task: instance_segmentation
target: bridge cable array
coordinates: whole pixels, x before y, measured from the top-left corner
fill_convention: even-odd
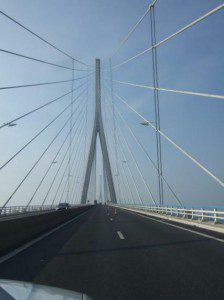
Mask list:
[[[44,197],[44,199],[42,203],[42,207],[44,205],[53,186],[60,173],[59,173],[61,169],[62,168],[69,151],[69,147],[67,147],[66,152],[65,152],[60,164],[55,174],[47,191]],[[57,197],[58,192],[60,189],[60,187],[65,176],[65,174],[68,168],[69,162],[66,163],[65,168],[63,174],[62,174],[60,182],[57,188],[57,190],[53,198],[51,205],[53,205]],[[83,127],[80,127],[81,121],[76,128],[76,129],[72,138],[72,142],[76,141],[74,140],[79,140],[83,131]],[[72,162],[72,167],[76,157],[76,150],[74,159]],[[72,153],[74,154],[75,144],[72,149]],[[80,130],[79,131],[77,135],[77,133],[78,129],[82,129]],[[81,120],[83,119],[81,118],[80,118]]]
[[[63,125],[51,141],[41,154],[39,158],[35,162],[27,173],[18,185],[9,197],[3,206],[3,208],[4,208],[21,186],[31,173],[38,164],[42,158],[46,153],[49,149],[60,134],[66,126],[70,120],[71,118],[71,116],[70,116]],[[7,162],[8,163],[12,158]],[[6,164],[2,165],[5,166]],[[63,113],[65,111],[64,109]],[[14,155],[13,158],[15,157]],[[61,112],[60,114],[62,114]],[[19,153],[18,151],[17,153]]]
[[[65,69],[69,70],[74,70],[72,69],[74,68],[72,68],[67,66],[61,65],[54,63],[48,61],[42,60],[38,58],[31,57],[20,53],[18,53],[4,49],[1,49],[0,47],[0,52],[7,54],[8,54],[19,57],[33,61],[45,64],[56,67]],[[84,69],[74,69],[76,72],[77,71],[82,71],[86,72],[86,70]]]
[[[103,76],[102,85],[102,102],[103,120],[107,145],[110,155],[110,160],[118,203],[141,204],[163,205],[163,183],[172,196],[172,200],[179,206],[183,204],[176,192],[163,173],[162,164],[161,144],[160,137],[164,139],[224,188],[224,182],[197,159],[177,143],[160,128],[160,115],[159,92],[173,93],[212,99],[223,100],[224,95],[161,87],[158,82],[158,75],[157,48],[187,30],[224,8],[224,4],[220,5],[158,42],[156,38],[155,21],[155,6],[158,1],[154,0],[137,22],[122,40],[109,59],[109,76]],[[59,64],[20,53],[0,48],[0,52],[32,61],[71,71],[71,77],[64,80],[58,80],[1,86],[0,91],[47,86],[54,86],[60,84],[70,83],[71,87],[64,93],[13,118],[0,125],[0,129],[12,126],[17,122],[37,112],[46,112],[45,109],[50,108],[52,112],[55,104],[61,105],[58,113],[41,128],[0,165],[1,172],[22,153],[25,157],[25,150],[29,149],[49,128],[53,128],[62,118],[66,117],[60,127],[49,140],[42,151],[10,193],[3,205],[3,209],[12,201],[17,193],[28,180],[47,155],[51,158],[41,170],[41,175],[32,187],[32,191],[26,201],[26,209],[30,207],[41,193],[40,201],[43,208],[48,202],[52,208],[56,204],[66,201],[73,205],[80,202],[86,167],[87,150],[90,144],[91,133],[88,129],[89,123],[88,114],[92,112],[93,108],[89,109],[90,87],[92,80],[93,71],[91,66],[73,57],[0,10],[0,14],[8,19],[54,49],[72,60],[72,65],[68,66]],[[152,67],[153,85],[146,85],[139,83],[114,79],[115,72],[120,67],[151,51],[152,55]],[[148,15],[150,16],[151,28],[151,46],[131,57],[117,64],[113,63],[114,57],[126,43],[139,26]],[[114,87],[115,83],[122,86],[134,87],[145,90],[152,90],[154,94],[155,118],[155,124],[143,115],[129,103],[128,98],[121,96]],[[157,162],[152,158],[143,142],[130,126],[128,119],[121,111],[121,107],[137,115],[148,126],[152,129],[156,137]],[[91,200],[96,198],[96,188],[97,184],[96,173],[98,171],[97,158],[95,154],[91,175],[88,196]],[[158,179],[159,202],[158,201],[153,181],[147,177],[148,175],[142,164],[142,159],[146,159],[152,167]],[[105,170],[103,168],[104,197],[111,200]],[[142,149],[143,156],[136,156],[134,146]],[[75,63],[83,64],[84,68],[76,68]],[[85,72],[84,76],[76,76],[76,72]],[[52,167],[59,162],[57,169]],[[100,198],[101,194],[101,177],[100,179]],[[57,141],[56,149],[52,150]]]
[[[44,174],[41,180],[30,199],[27,205],[28,206],[29,206],[36,194],[39,189],[44,181],[44,180],[48,174],[53,165],[53,162],[56,161],[63,147],[70,136],[71,133],[78,120],[80,119],[80,115],[82,118],[83,114],[83,106],[81,110],[82,113],[78,115],[78,119],[77,117],[74,123],[73,123],[71,128],[55,155],[50,163],[48,168]],[[71,143],[74,141],[75,133],[71,140]],[[68,150],[69,150],[71,144],[69,143]],[[77,107],[78,108],[82,102],[81,101]],[[79,109],[78,112],[80,113]],[[68,153],[66,152],[65,152],[66,154]]]
[[[41,86],[55,84],[70,82],[71,82],[82,79],[87,77],[88,76],[85,76],[81,77],[67,80],[55,81],[51,82],[39,83],[30,84],[18,85],[12,86],[0,87],[0,90],[14,89],[17,88],[25,88],[30,87]]]
[[[87,128],[89,125],[87,113],[88,104],[88,99],[93,96],[89,92],[89,79],[93,74],[91,66],[73,57],[51,43],[0,10],[0,14],[10,20],[59,52],[72,60],[72,66],[67,66],[44,60],[17,52],[4,49],[0,49],[0,52],[10,55],[56,67],[62,69],[66,69],[73,72],[71,78],[60,80],[55,80],[22,84],[8,85],[0,87],[0,91],[6,91],[16,89],[50,86],[55,86],[59,84],[64,84],[71,83],[71,88],[66,92],[26,112],[14,117],[0,125],[0,129],[19,125],[14,123],[38,112],[45,112],[47,108],[55,109],[53,104],[59,103],[59,112],[43,127],[36,132],[32,137],[4,162],[1,163],[0,170],[1,172],[22,153],[24,159],[25,151],[42,135],[46,134],[48,129],[57,123],[63,118],[64,122],[39,155],[10,193],[2,206],[2,210],[12,202],[17,193],[26,182],[31,179],[31,175],[38,166],[42,174],[41,177],[36,179],[36,184],[31,184],[29,191],[33,186],[33,190],[27,201],[26,206],[27,211],[31,206],[36,207],[33,205],[34,199],[38,197],[42,203],[40,208],[47,207],[46,202],[51,203],[51,207],[59,203],[64,199],[71,204],[79,203],[81,190],[78,193],[74,188],[74,183],[81,179],[83,175],[82,171],[84,163],[84,157],[83,153],[86,152],[87,142],[88,138],[87,133]],[[40,164],[44,157],[51,156],[49,163],[40,169]],[[85,76],[78,76],[74,73],[81,71],[85,72]],[[75,63],[82,64],[85,68],[76,68]],[[53,199],[51,193],[54,185],[56,192]],[[59,161],[60,163],[58,169],[53,168]],[[67,103],[68,96],[70,96],[70,103]],[[40,193],[41,191],[43,199],[41,200]],[[82,136],[85,130],[85,138]],[[46,188],[45,195],[42,193]],[[53,151],[53,144],[56,151]],[[58,145],[56,150],[56,141]],[[67,187],[67,196],[65,193]],[[68,133],[66,128],[69,127]],[[74,85],[77,82],[81,83]],[[67,115],[70,109],[69,115]]]
[[[117,117],[115,117],[118,121],[118,117],[129,131],[137,144],[138,144],[146,156],[148,161],[151,163],[155,171],[156,171],[158,175],[159,173],[158,169],[155,163],[149,155],[147,151],[136,135],[126,121],[115,104],[111,103],[111,105],[113,105],[116,112],[117,113]],[[181,201],[173,189],[164,177],[165,176],[161,175],[163,180],[171,192],[175,199],[177,203],[177,205],[182,205]],[[127,140],[122,132],[121,128],[118,123],[118,122],[116,122],[122,137],[123,137],[123,140],[128,146],[129,151],[132,153],[132,157],[134,156],[132,150],[131,152],[131,147]],[[150,191],[150,192],[152,196],[151,189],[147,185],[146,180],[143,175],[135,158],[134,157],[134,161],[136,162],[137,167],[141,174],[140,176],[143,178],[145,184]],[[108,94],[108,98],[105,98],[107,103],[108,103],[108,107],[110,105],[109,98],[109,87],[105,82],[105,86],[107,87]],[[119,144],[121,148],[122,148],[123,143],[122,140]],[[155,203],[155,199],[152,195],[153,203],[154,205]],[[130,175],[133,176],[133,174]],[[143,202],[142,199],[141,202]],[[135,185],[134,181],[133,182]]]
[[[69,104],[55,117],[45,126],[33,137],[22,147],[11,157],[4,163],[0,166],[0,170],[1,170],[6,166],[7,166],[9,162],[10,162],[15,158],[16,158],[18,154],[19,154],[28,146],[38,137],[50,126],[71,107],[71,104]],[[85,88],[73,101],[72,104],[85,92],[86,92]]]
[[[212,15],[224,8],[224,4],[221,4],[207,13],[195,20],[185,26],[174,33],[170,35],[164,39],[154,45],[135,55],[118,64],[114,65],[112,68],[114,69],[119,67],[137,58],[150,51],[154,48],[156,48],[175,37],[185,31],[202,21]],[[153,5],[149,7],[151,8],[150,9],[154,7],[154,5]]]
[[[72,60],[77,62],[83,65],[88,66],[86,63],[79,60],[73,57],[69,54],[62,50],[57,47],[42,37],[19,22],[2,11],[0,11],[1,16],[2,15],[16,24],[36,37],[53,48],[59,52],[72,59]]]
[[[30,111],[15,118],[5,123],[0,126],[0,129],[9,125],[19,120],[24,118],[25,117],[29,116],[29,115],[38,111],[44,108],[53,103],[54,103],[75,91],[77,91],[79,88],[84,86],[85,84],[85,82],[84,82],[73,90],[66,93],[40,106]]]
[[[156,4],[157,0],[154,0],[152,4],[150,4],[148,8],[144,13],[142,16],[137,22],[130,30],[127,35],[121,42],[117,48],[115,50],[111,56],[110,59],[114,57],[116,54],[124,45],[128,40],[133,33],[134,33],[137,28],[141,23],[144,19],[149,13],[152,7]]]
[[[127,140],[125,136],[122,132],[122,130],[118,122],[116,122],[117,126],[118,129],[120,134],[120,136],[119,140],[122,136],[122,140],[124,141],[118,144],[122,145],[122,143],[124,142],[127,147],[128,150],[134,163],[139,174],[147,190],[154,205],[155,204],[156,206],[156,202],[154,196],[152,194],[151,189],[147,182],[136,159],[134,155],[130,145]],[[109,105],[109,101],[107,98],[107,102]],[[115,120],[117,120],[116,116],[115,115]],[[130,187],[129,190],[131,191]],[[116,111],[116,106],[115,109]],[[125,174],[126,176],[126,173]]]
[[[135,157],[131,148],[131,147],[122,131],[121,127],[118,123],[119,119],[120,119],[129,131],[137,144],[139,145],[149,161],[158,174],[158,169],[154,161],[152,160],[144,146],[136,136],[133,131],[125,120],[123,116],[121,114],[117,106],[112,103],[110,103],[109,99],[110,97],[109,92],[109,87],[105,82],[104,85],[108,87],[107,88],[108,96],[103,98],[105,99],[109,109],[110,109],[112,113],[113,111],[112,107],[114,106],[117,116],[115,116],[116,124],[116,126],[119,130],[120,135],[118,137],[119,141],[119,145],[123,156],[125,157],[125,161],[127,161],[127,159],[125,155],[125,151],[123,147],[124,143],[127,147],[127,149],[130,154],[139,174],[142,179],[145,186],[148,191],[153,204],[156,205],[156,201],[154,196],[152,194],[151,189],[147,183],[147,182]],[[133,174],[130,170],[128,162],[126,164],[128,168],[128,171],[131,177],[132,177],[132,181],[134,186],[137,191],[138,198],[140,199],[140,203],[143,204],[143,200],[140,192],[139,189],[136,184]],[[177,203],[177,204],[182,206],[182,204],[179,198],[170,185],[164,177],[162,174],[162,178],[171,192],[175,199]],[[123,173],[126,178],[127,183],[128,181],[127,175],[124,171]],[[130,184],[128,184],[128,190],[130,190],[131,192]],[[121,168],[124,169],[123,164],[121,164]],[[118,160],[116,156],[116,164]],[[132,194],[132,199],[134,199],[134,197]]]
[[[136,114],[143,120],[149,124],[154,131],[158,131],[162,137],[172,144],[173,146],[181,152],[192,161],[200,168],[205,172],[212,178],[221,186],[224,187],[224,182],[216,176],[204,166],[190,154],[186,151],[169,137],[163,132],[161,130],[157,130],[155,126],[148,120],[139,113],[121,97],[119,95],[115,94],[116,97],[122,102],[132,111]]]
[[[143,15],[131,29],[112,54],[109,60],[109,76],[106,78],[109,80],[109,84],[105,84],[107,87],[107,91],[109,95],[106,100],[109,104],[108,98],[111,98],[112,113],[114,116],[114,110],[116,113],[116,117],[113,118],[117,120],[116,124],[118,124],[118,120],[117,117],[123,122],[124,126],[128,129],[132,136],[145,154],[147,158],[152,164],[153,167],[161,178],[171,192],[177,204],[182,206],[182,203],[174,190],[164,177],[162,170],[159,170],[158,165],[151,158],[143,145],[137,137],[120,112],[119,106],[115,105],[114,97],[124,104],[126,108],[133,112],[144,121],[143,124],[151,127],[159,138],[162,137],[177,149],[181,153],[188,158],[198,167],[213,179],[222,187],[224,187],[224,182],[217,176],[207,168],[198,160],[182,147],[180,146],[171,138],[160,129],[160,125],[159,102],[157,98],[159,91],[164,92],[207,98],[222,100],[224,99],[224,95],[221,94],[207,93],[185,90],[160,87],[158,84],[157,61],[156,49],[161,45],[165,43],[204,20],[218,12],[224,8],[224,4],[222,4],[209,11],[203,15],[189,23],[172,34],[158,42],[156,41],[155,26],[155,16],[154,9],[157,1],[154,1],[148,8]],[[153,66],[152,64],[154,82],[153,86],[140,84],[141,83],[130,82],[123,80],[115,80],[113,72],[120,67],[150,51],[152,51],[152,56]],[[141,114],[129,104],[127,100],[122,97],[116,92],[114,92],[114,82],[124,86],[136,87],[151,90],[154,92],[155,102],[155,113],[156,123],[155,125]],[[142,22],[143,20],[150,13],[151,29],[151,37],[152,45],[148,48],[125,60],[119,63],[115,64],[112,63],[115,56],[128,40]],[[113,125],[113,131],[116,136],[116,126],[118,127],[119,132],[123,133],[119,125]],[[161,154],[157,146],[157,159]],[[114,142],[114,148],[117,149],[117,142]],[[119,145],[121,149],[122,140],[119,138],[120,143]]]

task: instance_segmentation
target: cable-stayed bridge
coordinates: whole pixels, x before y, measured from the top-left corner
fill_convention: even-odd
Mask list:
[[[185,34],[193,35],[198,25],[201,31],[210,19],[214,22],[223,15],[223,3],[198,16],[162,39],[158,38],[156,9],[159,1],[155,0],[130,30],[107,60],[97,58],[90,64],[74,57],[1,10],[1,18],[23,31],[58,55],[61,59],[49,60],[30,53],[0,47],[0,53],[6,61],[17,59],[21,62],[32,64],[32,73],[40,73],[41,79],[45,71],[37,66],[52,68],[58,75],[57,80],[20,82],[16,72],[17,82],[0,86],[0,92],[20,100],[12,104],[2,99],[0,132],[3,138],[0,166],[1,175],[0,224],[0,278],[53,286],[87,294],[94,299],[221,299],[224,295],[222,276],[224,268],[223,254],[224,212],[222,204],[224,193],[224,182],[221,171],[223,162],[207,152],[212,148],[202,144],[194,154],[190,135],[178,131],[182,124],[176,124],[172,134],[170,124],[185,108],[182,101],[188,101],[197,107],[197,111],[207,108],[201,122],[210,123],[209,115],[217,104],[221,115],[224,93],[188,89],[186,83],[182,89],[160,84],[160,70],[164,62],[159,51]],[[129,49],[125,58],[122,52],[134,35],[139,34],[143,22],[147,22],[150,45],[144,49],[140,43],[136,49]],[[221,149],[222,139],[218,132],[215,147]],[[31,94],[35,96],[36,101],[23,105]],[[0,280],[0,286],[5,289],[7,283]],[[178,104],[174,104],[171,99],[178,99]],[[50,88],[51,92],[45,90],[39,91],[43,88]],[[187,106],[190,115],[193,108]],[[218,57],[209,57],[216,62]],[[200,78],[201,82],[207,82],[205,78]]]

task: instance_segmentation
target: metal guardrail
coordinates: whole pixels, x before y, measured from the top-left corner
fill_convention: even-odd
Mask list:
[[[54,205],[55,206],[49,205],[43,205],[45,206],[38,205],[34,205],[32,206],[27,206],[29,207],[23,206],[14,206],[0,207],[0,217],[7,215],[18,214],[24,213],[33,212],[45,211],[57,209],[55,208],[58,206]]]
[[[203,209],[203,208],[199,209],[179,207],[169,207],[153,206],[149,206],[127,205],[120,205],[116,204],[118,205],[112,205],[114,206],[138,210],[167,215],[186,219],[191,220],[199,221],[203,222],[204,221],[216,223],[224,223],[224,211],[220,211],[215,208],[211,210],[207,209]]]
[[[54,210],[59,206],[57,205],[43,205],[45,206],[38,205],[34,205],[32,206],[12,206],[0,207],[0,218],[4,216],[20,214],[25,213],[34,212],[49,211]],[[71,205],[70,208],[84,206],[87,204],[78,204],[76,205]]]

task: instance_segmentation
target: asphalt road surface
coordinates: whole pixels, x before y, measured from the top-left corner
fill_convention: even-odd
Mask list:
[[[149,299],[224,299],[224,243],[219,241],[159,222],[159,221],[120,210],[115,214],[114,209],[110,208],[109,214],[105,205],[98,205],[77,219],[0,265],[0,278],[6,278],[26,281],[63,288],[85,293],[96,299],[110,300]]]

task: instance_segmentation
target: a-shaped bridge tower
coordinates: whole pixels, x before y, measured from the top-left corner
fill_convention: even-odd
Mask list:
[[[93,166],[94,157],[96,153],[96,145],[97,137],[98,133],[101,146],[103,159],[103,163],[104,173],[106,177],[106,181],[108,185],[110,197],[111,202],[117,203],[116,195],[113,180],[108,152],[102,119],[101,106],[101,81],[100,76],[101,78],[100,65],[100,59],[96,59],[95,68],[95,116],[92,135],[87,165],[84,181],[83,190],[82,192],[81,203],[85,204],[87,200],[87,195],[90,182],[91,171]]]

